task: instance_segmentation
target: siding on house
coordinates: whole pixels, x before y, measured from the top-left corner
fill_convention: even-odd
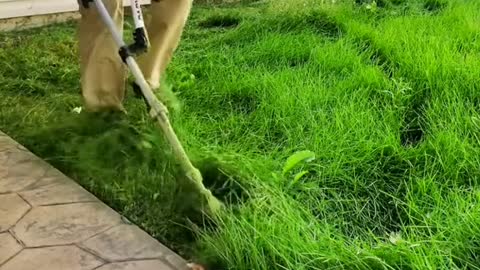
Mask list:
[[[47,15],[68,12],[74,12],[78,10],[78,4],[77,0],[0,0],[0,19],[6,19],[23,17],[28,16]],[[130,0],[123,0],[125,6],[130,6]],[[151,0],[139,0],[143,4],[149,4]]]

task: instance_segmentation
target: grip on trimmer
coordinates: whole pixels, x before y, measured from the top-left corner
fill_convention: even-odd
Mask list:
[[[134,43],[128,46],[129,49],[132,54],[137,55],[146,52],[148,49],[148,38],[147,38],[145,29],[142,27],[143,28],[139,28],[135,29],[134,34],[133,32]]]

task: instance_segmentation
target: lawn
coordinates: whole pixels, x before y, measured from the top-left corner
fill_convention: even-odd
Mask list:
[[[191,207],[195,202],[159,131],[150,120],[141,101],[133,98],[131,88],[126,104],[129,115],[123,118],[74,113],[73,109],[81,105],[75,22],[18,32],[0,33],[0,129],[61,170],[104,201],[181,255],[210,265],[212,269],[264,270],[275,269],[480,269],[480,0],[383,0],[371,5],[360,1],[276,0],[212,6],[197,5],[193,10],[180,46],[168,70],[166,80],[183,105],[172,116],[173,124],[193,161],[203,172],[206,182],[227,205],[228,209],[213,221],[205,222]]]

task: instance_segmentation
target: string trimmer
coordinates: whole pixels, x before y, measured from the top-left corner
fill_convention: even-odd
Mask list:
[[[91,2],[96,9],[112,35],[115,42],[119,49],[119,56],[133,74],[136,83],[139,87],[149,110],[149,114],[158,124],[162,130],[167,141],[172,148],[174,154],[186,176],[205,200],[210,213],[216,213],[222,206],[221,202],[204,186],[202,176],[199,170],[194,167],[174,131],[168,117],[168,110],[164,104],[157,99],[136,62],[134,56],[144,53],[148,50],[148,39],[143,18],[141,6],[138,0],[131,0],[131,7],[135,25],[134,36],[134,44],[128,45],[125,43],[114,22],[107,10],[102,0],[82,0],[83,7],[89,8]]]

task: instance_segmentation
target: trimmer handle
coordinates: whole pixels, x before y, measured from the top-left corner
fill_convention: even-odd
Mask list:
[[[143,14],[139,0],[130,0],[131,4],[132,14],[134,19],[135,29],[133,33],[133,39],[134,43],[127,46],[128,54],[133,55],[138,55],[147,52],[149,47],[149,42],[148,35],[146,31]],[[82,0],[82,4],[85,8],[89,8],[89,3],[94,1],[92,0]]]
[[[149,44],[148,36],[146,31],[145,26],[141,5],[138,0],[130,0],[131,2],[132,15],[133,15],[135,27],[134,34],[133,32],[134,43],[128,46],[131,53],[137,55],[145,52],[148,50]]]

